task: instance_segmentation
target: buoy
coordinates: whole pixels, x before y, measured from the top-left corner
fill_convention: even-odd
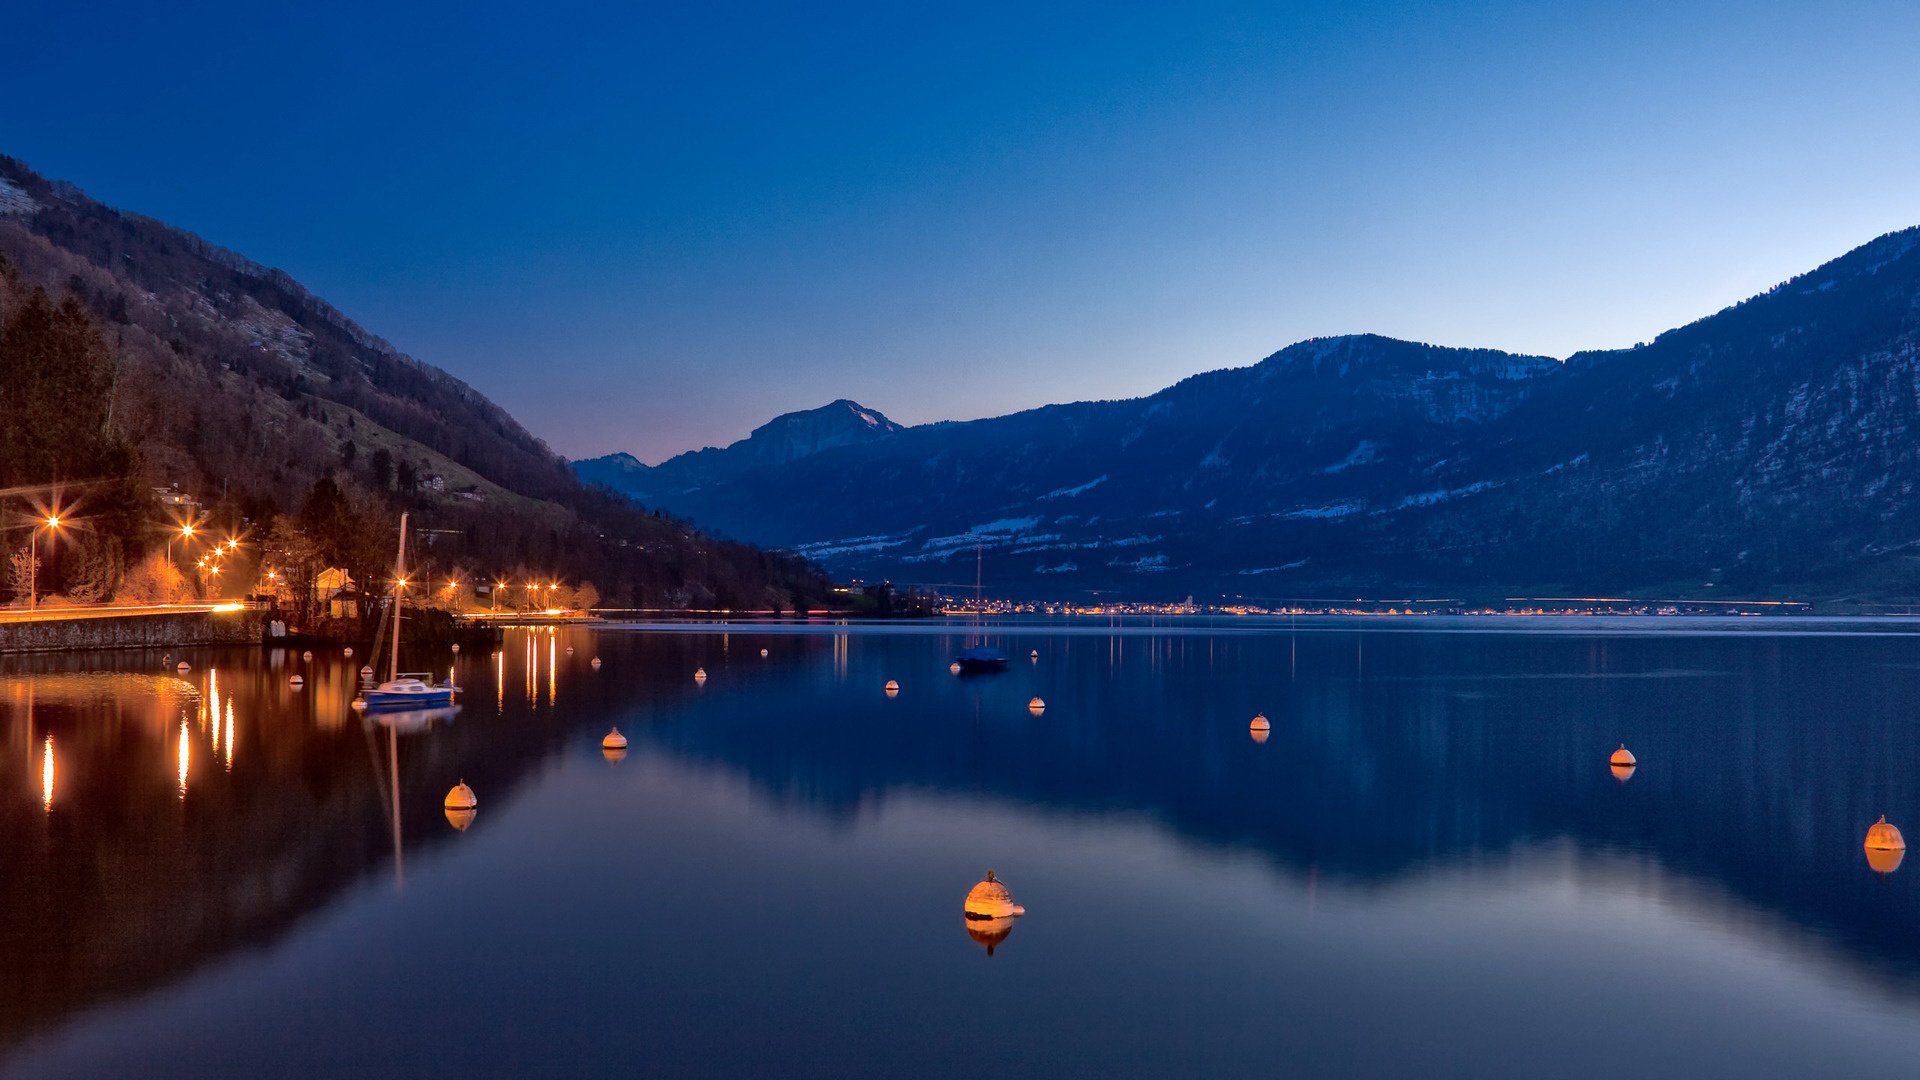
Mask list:
[[[176,666],[176,671],[182,674],[185,674],[190,671],[190,666],[187,662],[183,661]]]
[[[1019,917],[1025,913],[1024,907],[1014,904],[1006,885],[997,879],[994,871],[989,869],[984,880],[976,884],[968,893],[963,904],[964,916],[970,921],[981,921],[1005,918]]]
[[[957,675],[962,671],[961,666],[957,661],[950,664],[949,669],[950,673]]]
[[[695,673],[694,678],[697,683],[704,683],[708,677],[703,668],[697,668]]]
[[[1623,744],[1610,756],[1610,765],[1617,766],[1633,767],[1638,763],[1634,755]]]
[[[1270,721],[1265,717],[1263,713],[1259,713],[1250,722],[1250,730],[1259,731],[1269,731],[1271,727]]]
[[[565,651],[569,655],[573,655],[576,649],[572,646],[568,646]]]
[[[1876,823],[1869,828],[1864,844],[1865,856],[1870,868],[1881,874],[1890,874],[1899,868],[1904,859],[1905,847],[1904,840],[1899,830],[1882,815]]]
[[[353,655],[353,648],[349,646],[343,649],[343,656],[350,659]]]
[[[769,650],[763,647],[758,654],[763,658],[769,657]]]
[[[627,738],[614,727],[602,740],[602,749],[619,749],[624,750],[628,744]]]
[[[601,660],[597,657],[593,657],[590,662],[590,666],[595,669],[601,668]]]
[[[900,688],[897,681],[889,679],[884,686],[884,691],[889,698],[893,697],[897,695]]]
[[[302,659],[309,662],[313,660],[313,653],[309,650],[303,652]]]
[[[451,646],[451,651],[453,654],[457,654],[462,650],[459,644],[456,643]]]
[[[289,683],[293,688],[298,689],[304,685],[304,678],[296,673],[289,678]]]
[[[459,831],[465,832],[477,816],[477,811],[475,807],[457,808],[449,806],[443,811],[450,825]]]
[[[1888,822],[1883,814],[1877,822],[1870,827],[1866,835],[1864,845],[1867,850],[1890,851],[1904,851],[1905,847],[1904,840],[1898,828]]]
[[[456,786],[449,791],[444,801],[444,808],[449,811],[458,810],[477,810],[477,798],[475,792],[461,780]]]
[[[1037,716],[1045,710],[1046,704],[1040,697],[1036,696],[1029,700],[1028,707],[1029,711]]]
[[[1037,649],[1030,651],[1030,659],[1034,661],[1038,661],[1039,655]]]
[[[363,677],[370,678],[373,676],[374,672],[371,666],[364,666],[360,669],[360,673]]]

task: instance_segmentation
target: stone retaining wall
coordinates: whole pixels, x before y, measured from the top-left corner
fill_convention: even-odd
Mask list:
[[[263,640],[265,612],[245,610],[228,612],[195,612],[95,617],[34,622],[0,623],[0,653],[14,653],[174,647],[225,644],[257,644]]]

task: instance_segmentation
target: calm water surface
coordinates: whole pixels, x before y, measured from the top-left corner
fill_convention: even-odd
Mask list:
[[[1884,875],[1867,866],[1860,840],[1878,814],[1920,831],[1920,641],[1904,624],[1838,626],[1833,634],[1597,632],[1594,622],[1529,634],[1319,622],[1294,631],[998,629],[990,637],[1018,658],[1007,674],[956,679],[946,663],[967,638],[943,631],[512,631],[498,655],[422,656],[467,687],[459,716],[410,731],[365,724],[347,708],[358,659],[190,649],[184,678],[147,653],[0,659],[0,1076],[1081,1076],[1893,1076],[1920,1070],[1920,861]],[[991,866],[1029,912],[1004,933],[965,924],[961,900]],[[462,778],[479,793],[478,816],[461,832],[440,808]],[[603,757],[600,738],[615,723],[632,741],[623,761]],[[1642,764],[1622,782],[1605,760],[1624,741]],[[1247,730],[1257,710],[1273,722],[1264,744]]]

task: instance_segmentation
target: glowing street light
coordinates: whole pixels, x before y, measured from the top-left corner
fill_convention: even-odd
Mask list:
[[[506,590],[508,586],[507,582],[503,580],[495,582],[495,590],[491,599],[492,603],[492,610],[497,614],[500,594]]]
[[[55,513],[48,515],[42,522],[36,522],[30,534],[30,569],[29,610],[37,610],[37,535],[43,525],[49,532],[50,540],[62,524],[61,518]]]

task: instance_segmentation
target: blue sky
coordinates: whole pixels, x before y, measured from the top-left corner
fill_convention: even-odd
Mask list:
[[[1920,82],[1910,74],[1920,4],[1727,4],[952,5],[406,5],[120,5],[28,2],[9,6],[0,153],[292,273],[376,333],[471,382],[571,456],[630,449],[646,460],[737,437],[774,414],[851,396],[906,423],[997,414],[1050,401],[1142,395],[1196,371],[1245,364],[1304,337],[1353,331],[1547,354],[1631,344],[1763,289],[1888,230],[1920,223]]]

